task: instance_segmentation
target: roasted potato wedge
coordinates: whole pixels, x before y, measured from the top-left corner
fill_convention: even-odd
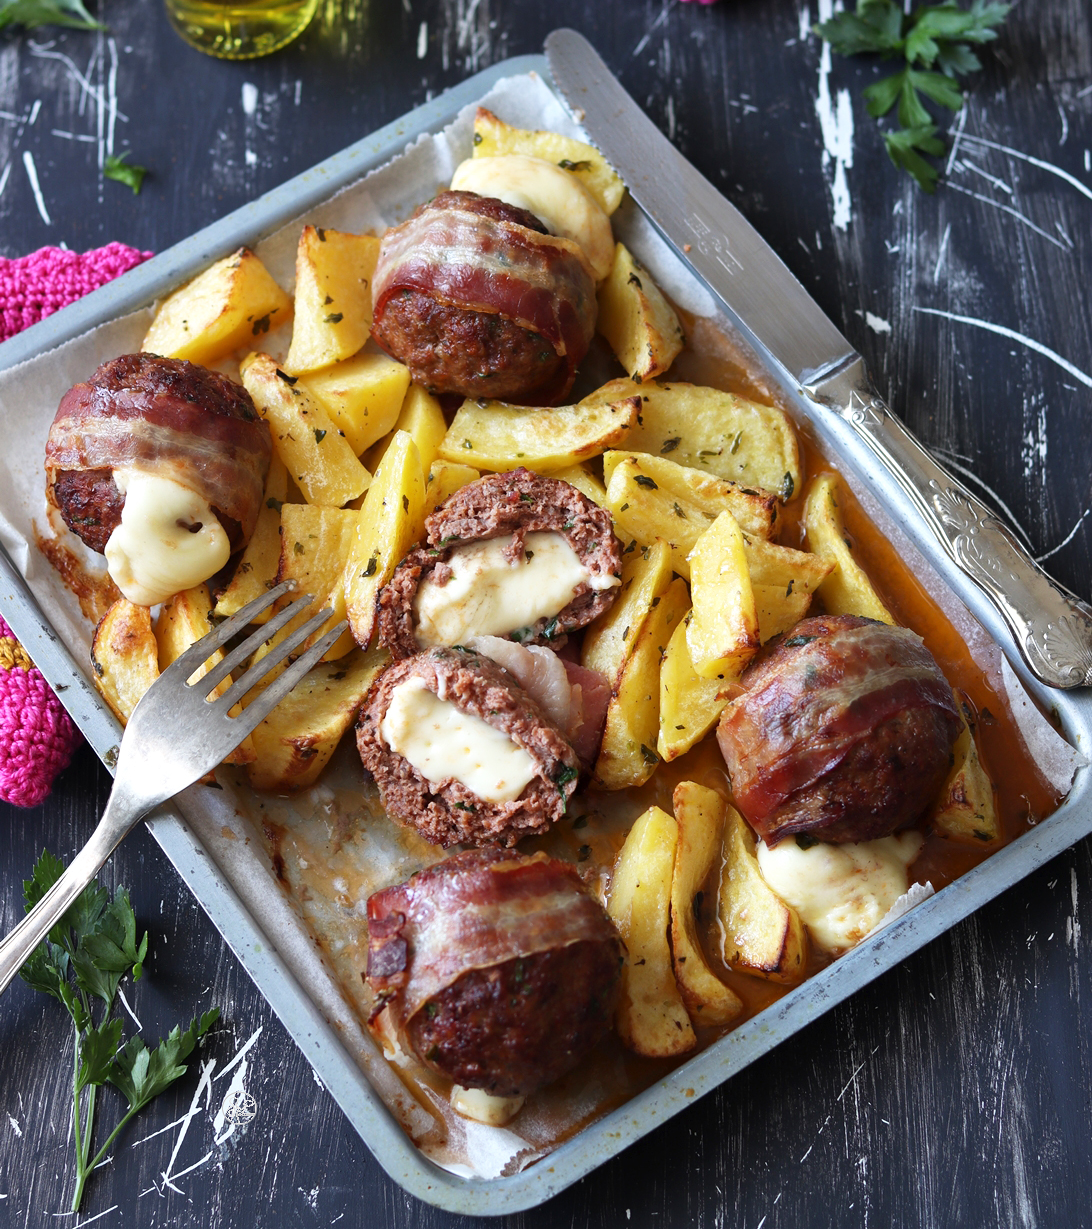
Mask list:
[[[813,554],[778,545],[744,533],[744,547],[758,619],[760,640],[764,644],[772,637],[788,630],[806,614],[814,593],[833,569],[831,562]]]
[[[447,427],[439,401],[419,385],[409,385],[399,412],[394,429],[407,432],[413,439],[417,447],[422,467],[426,474],[438,456],[440,446],[447,432]]]
[[[372,477],[358,459],[346,438],[320,403],[297,378],[285,374],[267,354],[254,354],[243,365],[243,383],[261,415],[270,425],[275,450],[284,462],[290,475],[298,484],[308,503],[317,506],[339,508],[362,493],[370,484]]]
[[[301,232],[297,252],[295,302],[292,338],[284,369],[294,375],[327,367],[355,355],[370,337],[372,317],[371,284],[378,258],[380,240],[374,236],[353,234],[306,225]]]
[[[688,617],[684,616],[675,627],[668,644],[660,669],[660,707],[657,752],[662,760],[671,761],[692,748],[716,723],[727,702],[725,684],[719,680],[702,678],[693,668],[686,639]]]
[[[139,700],[159,675],[158,648],[152,626],[149,608],[135,605],[122,597],[109,608],[94,632],[91,649],[91,660],[95,685],[123,726],[127,722]]]
[[[626,247],[620,241],[616,245],[612,269],[598,292],[597,329],[607,340],[619,361],[632,378],[639,383],[666,372],[683,347],[685,340],[681,323],[648,272],[635,261]]]
[[[606,490],[603,484],[591,471],[588,465],[581,464],[555,471],[550,475],[555,478],[568,483],[576,488],[594,503],[601,507],[606,507]]]
[[[623,536],[633,536],[642,545],[659,538],[670,544],[673,569],[686,579],[690,577],[689,554],[719,514],[730,511],[743,529],[766,538],[772,531],[775,497],[743,492],[740,488],[697,470],[689,469],[649,455],[610,451],[604,456],[604,472],[607,482],[606,503]]]
[[[553,162],[576,175],[608,216],[616,210],[625,191],[624,184],[599,152],[592,146],[552,132],[520,129],[506,124],[487,109],[479,107],[475,118],[473,157],[515,154],[529,155]]]
[[[777,982],[791,984],[802,979],[806,970],[807,950],[806,929],[798,914],[768,886],[759,869],[754,835],[734,807],[726,810],[722,869],[719,896],[719,915],[723,937],[725,962],[733,968]]]
[[[324,408],[358,457],[373,444],[393,428],[399,417],[410,382],[409,371],[404,365],[382,353],[363,353],[302,377],[300,383]]]
[[[416,444],[407,432],[397,431],[379,466],[362,508],[356,515],[355,535],[343,577],[346,599],[346,611],[352,632],[358,644],[367,647],[374,629],[376,596],[410,547],[423,536],[425,509],[425,479]]]
[[[586,668],[597,670],[606,676],[614,690],[619,684],[625,665],[635,646],[640,633],[656,601],[667,590],[672,575],[669,549],[665,543],[657,542],[643,549],[633,546],[625,555],[619,595],[612,606],[589,625],[583,640],[581,662]]]
[[[310,671],[284,700],[255,729],[252,736],[256,759],[248,768],[249,783],[256,789],[278,792],[297,790],[313,784],[356,717],[362,700],[376,675],[387,662],[387,653],[382,650],[370,652],[356,649],[335,663],[322,663]]]
[[[202,583],[174,596],[162,606],[155,627],[155,636],[158,648],[160,672],[164,671],[183,653],[213,628],[211,601],[207,585]],[[249,734],[223,762],[231,764],[247,764],[255,758],[252,741]],[[198,680],[223,659],[223,652],[218,650],[190,676],[190,683]],[[217,697],[223,695],[231,685],[230,677],[223,680],[210,694]],[[231,711],[234,716],[239,712],[237,704]]]
[[[187,360],[208,367],[244,347],[253,347],[259,338],[288,320],[293,310],[292,298],[275,282],[255,253],[244,247],[211,266],[195,279],[166,298],[159,306],[141,347],[142,351]]]
[[[993,785],[980,760],[973,734],[965,721],[953,749],[954,763],[930,815],[932,826],[946,836],[963,841],[981,843],[995,843],[1002,835],[995,802]]]
[[[436,460],[429,471],[425,493],[425,514],[429,514],[444,503],[453,493],[481,477],[479,472],[471,467],[448,463]]]
[[[640,785],[647,781],[659,762],[656,746],[659,718],[660,668],[670,637],[691,606],[685,581],[676,578],[659,598],[652,598],[652,608],[637,637],[633,650],[623,667],[619,682],[608,707],[600,750],[594,771],[596,781],[604,788],[614,790]]]
[[[584,399],[581,404],[601,404],[637,394],[642,400],[640,421],[627,439],[627,448],[657,456],[667,456],[681,465],[701,469],[749,488],[775,493],[784,502],[799,490],[802,470],[795,430],[784,411],[710,388],[678,382],[638,384],[626,377],[607,383]]]
[[[481,470],[500,472],[523,466],[541,472],[550,472],[569,467],[622,443],[637,420],[640,399],[629,397],[614,403],[559,407],[551,409],[518,407],[499,402],[466,400],[458,411],[437,453],[442,460],[472,465]]]
[[[623,967],[621,1000],[615,1022],[624,1045],[640,1054],[652,1057],[667,1057],[688,1052],[697,1042],[673,972],[668,937],[672,880],[677,841],[677,822],[658,807],[652,807],[634,822],[615,864],[607,910],[626,944],[627,954]]]
[[[891,624],[896,622],[876,592],[871,582],[854,558],[845,538],[845,525],[839,502],[839,479],[834,473],[817,476],[809,485],[804,512],[804,524],[810,551],[832,564],[832,570],[821,585],[822,600],[829,613],[858,615]]]
[[[693,614],[686,629],[687,645],[694,670],[700,677],[729,681],[737,677],[757,651],[760,643],[758,616],[752,589],[743,535],[731,513],[725,511],[699,539],[690,556]]]
[[[287,471],[280,458],[274,454],[266,482],[263,503],[254,532],[227,587],[218,599],[213,612],[218,618],[232,615],[249,602],[260,596],[275,584],[280,559],[281,537],[280,531],[281,509],[287,499],[288,487]],[[271,611],[267,609],[253,621],[260,624],[267,622],[271,616]]]
[[[679,991],[693,1023],[700,1026],[722,1026],[731,1023],[743,1009],[738,996],[713,973],[702,949],[695,922],[703,906],[701,889],[720,855],[727,803],[716,792],[689,781],[678,784],[672,795],[678,837],[671,891],[671,941],[674,970]]]

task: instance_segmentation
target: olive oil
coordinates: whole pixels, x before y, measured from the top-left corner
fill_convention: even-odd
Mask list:
[[[318,0],[233,0],[227,3],[214,3],[209,0],[165,0],[167,15],[176,32],[188,43],[200,51],[220,58],[245,59],[266,55],[282,47],[300,34],[312,19],[318,6]]]

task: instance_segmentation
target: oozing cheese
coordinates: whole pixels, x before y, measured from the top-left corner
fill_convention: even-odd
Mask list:
[[[598,282],[609,274],[614,254],[614,242],[609,219],[595,199],[574,174],[547,160],[524,155],[470,158],[457,167],[450,188],[495,198],[533,213],[555,235],[573,240],[583,251]]]
[[[472,1089],[456,1084],[451,1089],[450,1102],[455,1111],[463,1116],[487,1125],[500,1126],[508,1122],[522,1107],[526,1097],[520,1096],[504,1097],[492,1095],[480,1089]]]
[[[803,850],[791,836],[772,848],[759,841],[757,848],[759,867],[768,885],[800,914],[814,941],[826,951],[836,952],[851,948],[873,930],[908,887],[907,868],[921,848],[923,837],[914,831],[873,841],[838,845],[821,842]]]
[[[192,491],[171,480],[134,469],[114,470],[114,482],[125,497],[120,523],[111,534],[105,548],[109,573],[128,601],[145,606],[154,605],[211,577],[225,565],[231,553],[226,533],[208,503]]]
[[[557,614],[571,601],[578,586],[585,584],[597,591],[619,584],[613,576],[592,576],[562,534],[537,531],[526,536],[524,560],[511,564],[502,553],[510,539],[506,537],[455,547],[448,562],[453,575],[442,585],[427,577],[419,587],[413,605],[417,639],[422,646],[465,644],[473,635],[504,635]]]
[[[420,678],[412,678],[394,688],[388,708],[380,724],[380,735],[390,749],[405,759],[434,787],[454,778],[477,797],[496,804],[516,800],[537,772],[533,758],[502,732],[480,718],[435,695]]]

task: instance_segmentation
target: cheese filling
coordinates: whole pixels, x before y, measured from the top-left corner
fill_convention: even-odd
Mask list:
[[[428,577],[419,586],[413,605],[417,641],[424,647],[462,645],[475,635],[503,636],[558,614],[573,598],[579,585],[598,591],[616,586],[619,582],[614,576],[592,576],[564,536],[554,532],[533,532],[526,536],[524,560],[511,563],[502,554],[511,539],[504,537],[455,547],[447,563],[452,574],[443,585]]]
[[[109,574],[127,599],[137,605],[152,606],[211,577],[227,563],[231,551],[227,535],[209,504],[194,492],[173,481],[135,469],[117,469],[113,475],[116,486],[125,496],[120,523],[109,536],[105,549]]]
[[[607,278],[613,262],[615,246],[609,218],[578,177],[550,161],[526,155],[511,155],[467,159],[457,168],[451,182],[451,188],[494,198],[532,213],[555,235],[572,240],[582,249],[597,282]]]
[[[515,801],[536,774],[536,761],[505,734],[480,718],[435,695],[421,678],[410,678],[393,689],[389,706],[379,726],[381,738],[392,751],[406,759],[430,784],[437,787],[453,778],[481,800],[496,803]]]
[[[877,926],[908,887],[907,868],[919,852],[924,840],[920,833],[912,831],[868,842],[837,844],[819,842],[804,849],[790,836],[771,848],[760,841],[757,847],[758,865],[766,882],[786,903],[796,909],[815,943],[829,952],[843,951],[857,944]]]
[[[452,1106],[460,1115],[486,1125],[501,1126],[508,1122],[522,1107],[526,1097],[519,1095],[508,1097],[497,1096],[480,1089],[469,1088],[456,1084],[452,1087],[449,1100]]]

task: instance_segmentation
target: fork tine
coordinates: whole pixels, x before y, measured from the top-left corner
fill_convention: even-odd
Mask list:
[[[253,729],[284,699],[304,676],[336,641],[348,625],[347,620],[342,620],[304,653],[272,684],[243,711],[248,727]]]
[[[267,609],[281,596],[295,588],[295,581],[286,581],[276,586],[243,607],[239,611],[192,645],[176,659],[164,674],[181,675],[186,679],[193,673],[218,649],[252,621],[254,617]]]
[[[310,619],[253,666],[235,682],[215,703],[220,707],[227,708],[240,701],[248,692],[315,632],[319,631],[333,613],[327,608]],[[342,621],[339,634],[346,622]]]
[[[275,615],[264,625],[260,627],[232,650],[216,665],[211,668],[194,686],[204,686],[206,695],[232,671],[263,643],[270,640],[308,605],[313,601],[313,595],[304,594]]]

